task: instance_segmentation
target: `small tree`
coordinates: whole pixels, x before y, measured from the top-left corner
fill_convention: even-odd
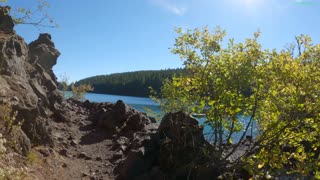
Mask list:
[[[67,99],[68,98],[68,94],[67,92],[69,89],[69,79],[66,74],[62,74],[64,75],[61,75],[61,79],[60,82],[62,89],[63,93],[62,91],[64,99]]]
[[[82,84],[78,86],[75,86],[73,82],[71,85],[71,89],[73,94],[72,98],[79,100],[83,100],[84,98],[85,93],[89,91],[93,91],[94,90],[92,86],[90,85]]]

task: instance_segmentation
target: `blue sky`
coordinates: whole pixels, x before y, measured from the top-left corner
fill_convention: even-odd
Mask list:
[[[28,43],[37,38],[38,34],[42,32],[47,32],[51,34],[57,48],[61,53],[54,71],[58,78],[65,73],[72,82],[87,77],[97,75],[140,70],[151,70],[181,67],[181,62],[177,56],[170,53],[169,47],[173,47],[175,35],[174,27],[191,28],[207,26],[212,29],[218,25],[227,31],[228,37],[233,37],[238,42],[252,36],[257,29],[263,32],[260,41],[264,48],[282,48],[287,43],[294,41],[294,35],[309,34],[316,44],[320,41],[320,25],[318,21],[320,17],[320,0],[303,1],[299,0],[160,0],[95,0],[91,1],[79,0],[48,0],[51,6],[47,11],[61,27],[55,29],[49,28],[36,28],[26,25],[17,26],[16,30]],[[8,3],[14,6],[23,6],[34,7],[37,0],[8,0]]]

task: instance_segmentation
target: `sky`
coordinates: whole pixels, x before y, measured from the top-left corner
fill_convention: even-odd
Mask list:
[[[46,0],[50,5],[47,12],[59,26],[59,28],[52,28],[34,27],[30,25],[19,25],[14,28],[28,43],[38,38],[39,33],[50,33],[57,49],[61,52],[58,62],[54,67],[54,71],[58,79],[65,75],[69,78],[70,82],[91,76],[141,70],[155,70],[182,67],[182,62],[177,55],[171,54],[170,49],[174,44],[174,40],[177,36],[174,29],[178,27],[185,29],[201,28],[207,26],[213,30],[218,26],[227,31],[227,38],[234,38],[236,42],[243,42],[246,38],[253,37],[253,33],[259,29],[262,33],[259,41],[264,48],[281,49],[288,43],[293,42],[296,35],[309,34],[315,43],[320,43],[320,25],[318,21],[320,17],[320,0],[197,0],[75,0]],[[35,8],[38,0],[7,0],[9,5],[16,7],[26,7]]]

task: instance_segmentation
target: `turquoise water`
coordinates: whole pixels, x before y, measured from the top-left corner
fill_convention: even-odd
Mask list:
[[[125,103],[131,106],[137,110],[142,112],[146,112],[146,108],[148,108],[157,113],[160,113],[160,106],[150,98],[146,98],[127,96],[110,95],[106,94],[100,94],[86,93],[85,98],[92,102],[109,102],[114,103],[118,101],[118,100],[122,100]],[[209,140],[213,140],[213,137],[211,137],[211,127],[209,126],[204,126],[204,133],[205,137]],[[241,132],[235,133],[233,138],[233,142],[238,142],[241,137],[243,133],[242,130]],[[239,116],[240,121],[243,122],[243,126],[245,127],[247,122],[249,121],[249,117],[247,116],[248,117]],[[253,136],[254,136],[258,135],[257,126],[254,122],[253,127]],[[204,120],[205,122],[205,117],[196,119],[199,121],[199,124],[203,124]],[[251,135],[251,127],[250,127],[246,134],[247,135]]]
[[[133,107],[137,110],[143,112],[145,112],[145,108],[149,108],[158,113],[159,111],[160,113],[160,108],[159,104],[158,104],[151,99],[149,98],[136,97],[128,96],[112,95],[104,94],[100,94],[86,93],[85,98],[93,102],[108,102],[115,103],[119,100],[121,100],[125,103]]]

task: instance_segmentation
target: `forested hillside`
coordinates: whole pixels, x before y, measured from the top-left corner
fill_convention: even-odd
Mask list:
[[[85,84],[90,84],[94,89],[93,93],[121,95],[147,97],[149,96],[149,87],[151,87],[158,92],[159,92],[163,81],[168,78],[172,78],[174,74],[178,75],[184,73],[184,69],[168,69],[166,70],[157,70],[143,71],[129,72],[95,76],[83,79],[75,83],[76,85]]]

